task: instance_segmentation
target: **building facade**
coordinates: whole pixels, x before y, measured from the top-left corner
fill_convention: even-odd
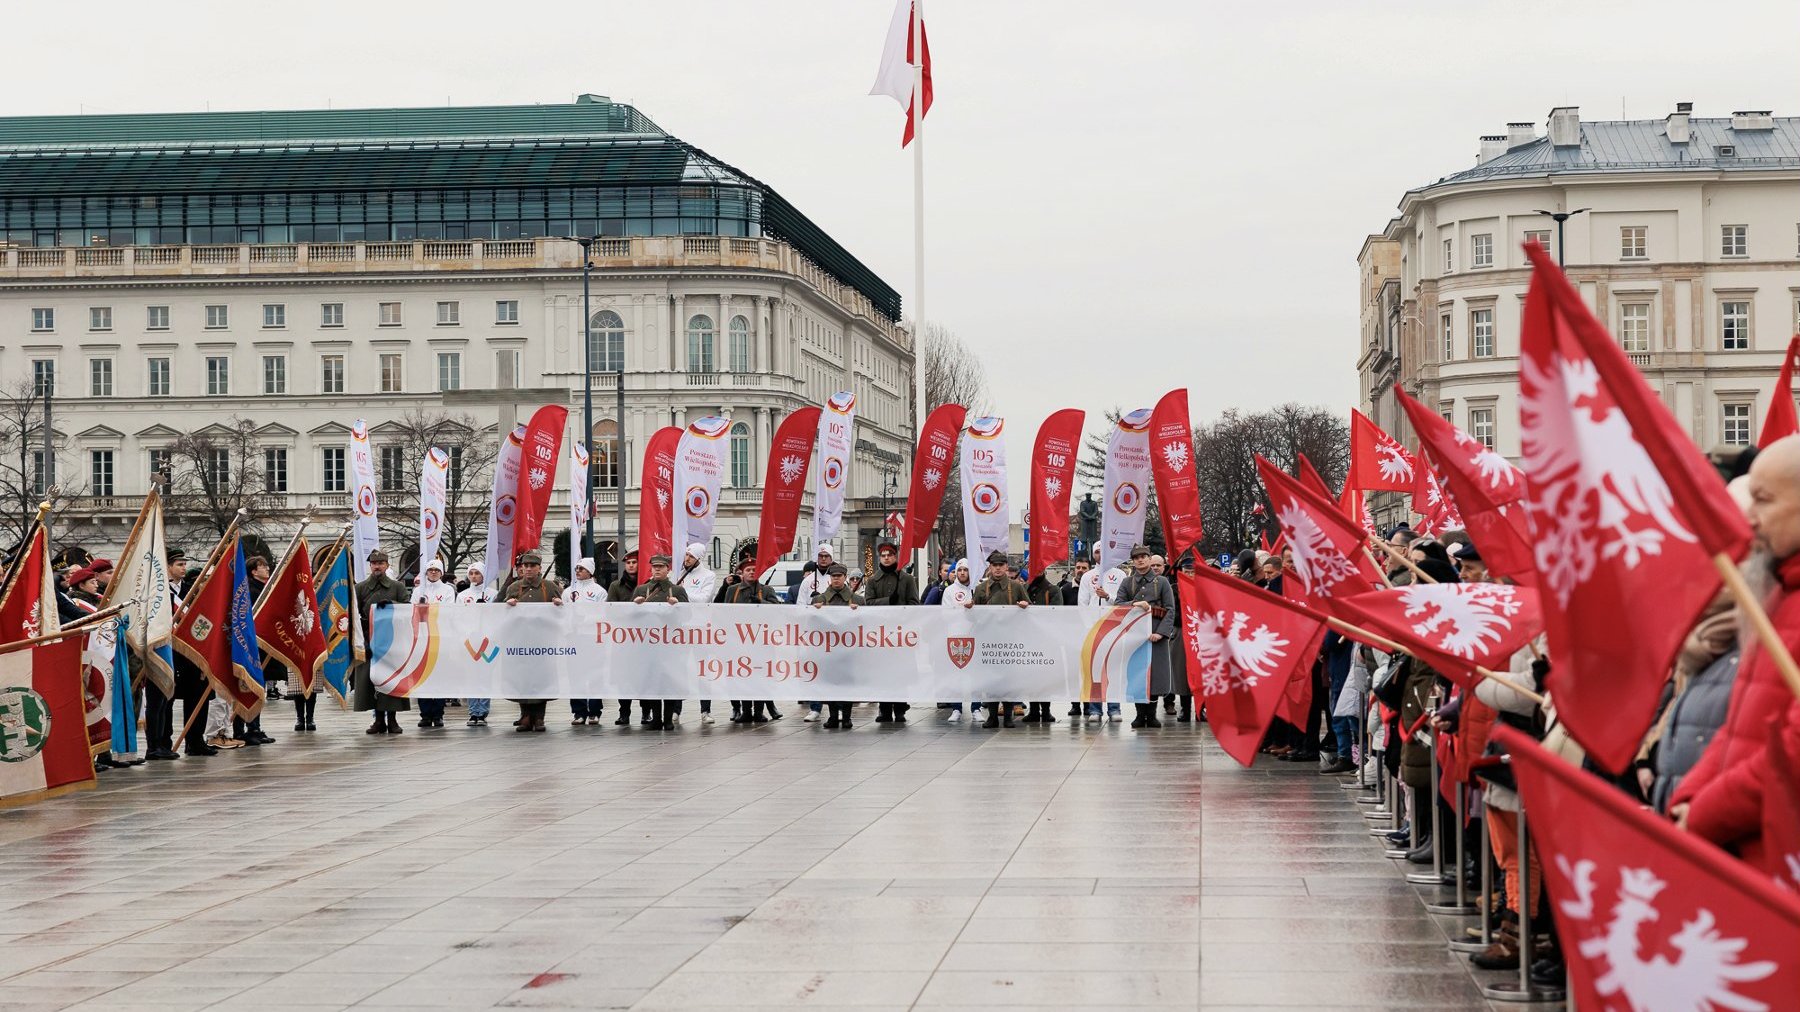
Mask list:
[[[304,513],[333,525],[349,517],[348,426],[366,418],[379,468],[385,541],[416,525],[419,435],[427,423],[463,432],[473,452],[547,402],[569,405],[572,437],[581,435],[583,395],[591,381],[600,554],[611,551],[621,492],[634,544],[642,446],[656,429],[715,414],[729,419],[729,465],[712,553],[716,564],[756,529],[768,446],[782,417],[842,389],[858,394],[855,447],[844,525],[851,542],[873,538],[883,523],[884,488],[905,488],[912,436],[913,342],[893,290],[767,186],[663,132],[631,108],[587,96],[565,106],[0,119],[0,205],[7,245],[0,253],[0,369],[16,402],[49,391],[54,472],[46,472],[42,426],[11,424],[0,472],[35,496],[52,480],[60,488],[58,530],[98,551],[122,543],[138,504],[153,484],[170,491],[171,510],[224,484],[250,494],[255,529],[277,544]],[[490,471],[462,475],[459,451],[451,477],[470,491],[450,506],[486,513]],[[558,475],[550,530],[567,527],[567,464]],[[584,327],[582,249],[568,235],[592,236],[589,311]],[[624,416],[615,407],[622,368]]]
[[[1507,457],[1519,455],[1518,406],[1519,326],[1530,271],[1520,247],[1530,238],[1564,259],[1570,279],[1700,446],[1750,445],[1756,438],[1785,348],[1800,322],[1800,119],[1756,111],[1699,119],[1684,102],[1661,120],[1583,122],[1576,107],[1552,109],[1542,136],[1532,123],[1509,123],[1507,133],[1483,136],[1477,165],[1405,193],[1398,216],[1364,242],[1359,259],[1363,321],[1359,370],[1364,410],[1398,438],[1413,439],[1390,394],[1395,383]]]

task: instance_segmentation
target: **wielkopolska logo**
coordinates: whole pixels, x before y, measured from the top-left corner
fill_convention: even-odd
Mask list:
[[[1121,482],[1114,492],[1113,503],[1114,508],[1123,514],[1128,515],[1135,514],[1141,505],[1142,499],[1142,491],[1132,482]]]
[[[511,494],[503,494],[495,500],[495,517],[496,523],[506,526],[512,525],[515,519],[517,506],[516,497]]]
[[[826,407],[839,414],[848,414],[853,410],[856,402],[855,394],[850,391],[840,391],[831,395],[826,402]]]
[[[1152,409],[1148,408],[1138,408],[1122,416],[1117,425],[1122,431],[1133,432],[1147,431],[1151,421]]]
[[[367,484],[358,486],[356,505],[359,514],[366,517],[371,517],[375,515],[376,503],[376,496],[373,486]]]
[[[689,487],[685,496],[685,508],[690,517],[699,518],[707,516],[711,512],[712,502],[711,495],[706,488],[699,486]]]
[[[823,478],[825,486],[830,489],[837,489],[842,485],[844,476],[844,462],[836,456],[827,456],[823,466]]]
[[[491,665],[498,656],[501,648],[493,644],[485,636],[479,645],[466,638],[464,642],[465,649],[472,659]]]
[[[947,637],[946,642],[946,647],[949,658],[954,666],[959,669],[966,668],[973,658],[975,647],[975,641],[973,637]]]
[[[997,486],[991,483],[982,483],[975,486],[971,492],[971,504],[976,511],[984,515],[989,515],[994,513],[1002,507],[1003,497]]]

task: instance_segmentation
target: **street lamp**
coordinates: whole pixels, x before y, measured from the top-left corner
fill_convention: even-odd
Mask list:
[[[577,243],[583,251],[582,277],[584,350],[584,443],[591,443],[593,434],[591,308],[590,303],[591,247],[595,237],[586,238],[565,236],[565,240]],[[584,477],[588,507],[584,519],[587,552],[596,548],[594,536],[594,490],[592,456],[595,448],[589,445],[590,464]],[[623,493],[620,494],[620,541],[619,554],[623,555]],[[620,401],[619,424],[622,431],[623,415],[623,383],[621,378],[618,385]],[[581,546],[577,546],[577,555],[581,554]]]
[[[1537,209],[1536,213],[1553,219],[1557,226],[1557,241],[1558,263],[1560,268],[1565,265],[1564,244],[1564,225],[1568,219],[1591,210],[1588,206],[1571,211],[1555,212]]]
[[[881,528],[883,537],[891,537],[897,535],[890,522],[890,494],[898,490],[897,469],[884,467],[882,471],[883,476],[882,497],[882,524]]]

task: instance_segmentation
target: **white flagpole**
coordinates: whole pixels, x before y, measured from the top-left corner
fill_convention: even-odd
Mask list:
[[[913,116],[914,218],[914,240],[915,292],[913,310],[914,321],[915,395],[914,468],[918,467],[918,441],[927,417],[924,340],[925,320],[924,131],[924,46],[921,34],[923,0],[913,0],[909,39],[913,40],[913,86],[911,110]],[[928,536],[916,547],[914,576],[922,596],[927,582]]]

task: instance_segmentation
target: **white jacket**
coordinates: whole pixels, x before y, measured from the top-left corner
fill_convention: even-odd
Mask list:
[[[412,603],[453,603],[456,599],[456,592],[453,585],[443,581],[431,581],[427,580],[421,582],[414,590],[411,599]]]
[[[964,607],[972,601],[972,587],[963,584],[954,580],[944,589],[940,604],[947,607]]]
[[[712,602],[717,589],[717,574],[702,563],[683,576],[679,585],[685,590],[690,603]],[[605,595],[603,591],[599,600],[605,600]]]
[[[564,590],[562,599],[567,603],[583,603],[604,602],[607,598],[607,590],[592,579],[576,579]]]
[[[803,607],[810,607],[813,597],[824,590],[829,584],[829,577],[823,577],[816,571],[805,574],[797,585],[793,603]]]
[[[488,581],[481,584],[471,586],[457,594],[456,601],[460,603],[487,603],[493,601],[496,595],[496,585]]]

